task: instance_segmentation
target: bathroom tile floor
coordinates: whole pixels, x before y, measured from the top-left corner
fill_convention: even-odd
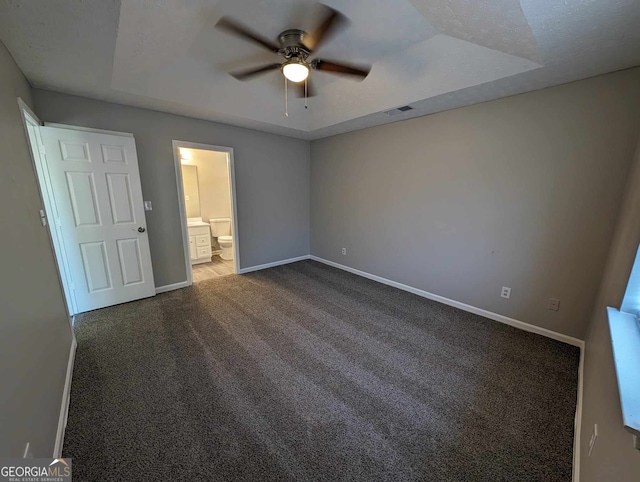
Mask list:
[[[228,275],[234,273],[233,260],[224,260],[220,258],[221,257],[217,255],[212,257],[212,262],[199,264],[192,266],[193,283],[197,283],[206,280]]]

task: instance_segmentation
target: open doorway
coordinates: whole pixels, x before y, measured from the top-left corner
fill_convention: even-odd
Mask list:
[[[189,285],[239,272],[239,253],[233,155],[233,148],[177,141],[173,141],[174,154],[183,236],[184,251],[187,279]]]

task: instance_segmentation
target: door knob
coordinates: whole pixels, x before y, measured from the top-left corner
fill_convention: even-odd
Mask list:
[[[139,227],[138,230],[138,232],[143,233],[147,230],[143,227]]]

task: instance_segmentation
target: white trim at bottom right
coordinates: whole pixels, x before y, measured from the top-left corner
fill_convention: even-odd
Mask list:
[[[585,347],[584,342],[581,347],[578,377],[578,388],[576,410],[574,424],[574,436],[573,459],[572,482],[579,482],[580,478],[580,470],[581,430],[582,417],[583,395],[583,373],[584,367]]]

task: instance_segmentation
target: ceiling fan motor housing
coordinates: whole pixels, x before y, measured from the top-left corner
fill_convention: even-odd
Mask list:
[[[289,29],[281,33],[278,38],[281,46],[281,55],[288,59],[294,58],[298,58],[302,61],[306,60],[310,53],[303,43],[304,39],[308,34],[305,31],[297,29]]]

